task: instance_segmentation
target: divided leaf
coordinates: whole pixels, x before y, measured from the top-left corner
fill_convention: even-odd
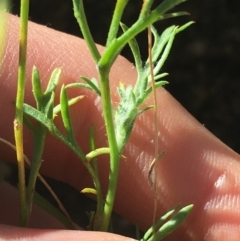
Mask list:
[[[130,135],[135,120],[138,114],[138,107],[136,102],[136,98],[131,86],[129,86],[125,89],[124,85],[121,83],[119,88],[118,86],[118,92],[121,99],[119,104],[118,105],[115,115],[115,124],[116,138],[118,145],[119,151],[123,148],[127,141]]]

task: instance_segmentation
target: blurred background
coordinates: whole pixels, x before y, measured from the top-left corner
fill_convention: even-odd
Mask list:
[[[182,10],[188,11],[191,15],[164,21],[158,22],[155,26],[160,33],[168,26],[172,24],[181,25],[193,19],[196,23],[176,37],[171,53],[162,71],[170,73],[167,79],[170,83],[166,88],[195,118],[220,139],[240,154],[240,0],[192,0],[184,3],[175,8],[175,11]],[[73,16],[72,4],[72,0],[31,0],[30,13],[30,20],[57,30],[81,37],[79,28]],[[95,42],[104,45],[107,34],[110,21],[114,7],[115,0],[84,0],[85,9],[91,30],[94,36]],[[65,189],[70,190],[70,186],[56,184],[53,182],[49,181],[65,205],[70,202],[68,209],[72,209],[72,215],[77,216],[72,218],[83,226],[87,223],[86,210],[92,210],[94,203],[87,201],[82,196],[79,200],[79,194],[72,190],[72,195],[66,195]],[[127,7],[122,21],[129,26],[136,20],[141,7],[142,1],[130,0]],[[143,60],[147,59],[147,32],[140,35],[137,39],[139,43]],[[11,11],[14,14],[19,15],[19,0],[12,0]],[[133,58],[129,49],[127,47],[122,53],[129,61],[133,62]],[[127,221],[120,220],[121,225],[117,224],[118,227],[130,228]],[[76,201],[78,206],[85,206],[83,211],[76,211]],[[125,231],[117,231],[120,233],[127,234]],[[88,208],[84,205],[89,202]],[[82,220],[77,221],[81,216]]]
[[[167,79],[170,83],[166,88],[184,107],[213,133],[224,142],[240,154],[240,53],[240,0],[190,0],[178,6],[175,10],[187,11],[192,15],[159,22],[155,25],[160,34],[167,26],[172,24],[181,25],[193,19],[196,23],[176,37],[172,51],[163,69],[170,74]],[[81,36],[77,23],[73,16],[72,4],[72,0],[31,0],[30,13],[30,17],[31,21],[39,23],[55,29],[61,31],[77,36]],[[87,0],[84,1],[85,9],[91,30],[96,42],[104,45],[115,2],[111,0]],[[130,0],[127,6],[125,14],[122,21],[129,26],[137,19],[142,4],[142,0]],[[144,32],[138,39],[143,59],[147,59],[147,36]],[[19,15],[19,0],[12,0],[11,13]],[[133,62],[133,59],[130,51],[127,47],[122,53],[127,58]]]

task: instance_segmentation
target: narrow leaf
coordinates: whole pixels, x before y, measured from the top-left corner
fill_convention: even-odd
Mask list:
[[[23,109],[25,114],[29,115],[30,116],[34,119],[38,121],[42,124],[48,128],[50,128],[50,123],[46,116],[41,112],[38,110],[27,104],[24,104]]]
[[[94,78],[93,77],[90,81],[89,79],[85,77],[81,77],[92,89],[92,90],[98,94],[100,97],[101,95],[101,94],[100,90],[97,85],[97,80]]]
[[[166,0],[162,2],[156,9],[152,11],[151,15],[153,16],[154,15],[161,16],[169,10],[173,8],[177,5],[181,3],[187,1],[185,0]]]
[[[76,97],[75,97],[69,100],[68,101],[68,106],[71,106],[75,104],[86,96],[82,95],[81,95]],[[56,116],[61,110],[61,105],[60,104],[56,105],[53,109],[53,116]]]
[[[78,88],[84,88],[92,90],[95,92],[100,96],[101,96],[101,94],[100,90],[98,86],[97,80],[94,78],[91,79],[91,80],[87,78],[82,76],[81,78],[87,83],[73,83],[66,85],[65,89],[66,88],[73,88],[77,87]]]
[[[191,21],[187,23],[178,28],[176,32],[178,33],[184,30],[196,22],[192,21]]]
[[[99,148],[94,150],[90,152],[86,155],[86,159],[89,161],[94,158],[100,155],[106,154],[110,154],[110,150],[109,147],[101,147],[103,148]]]
[[[33,66],[32,74],[32,78],[33,94],[34,95],[37,105],[38,103],[41,99],[42,99],[43,95],[42,89],[41,82],[39,74],[39,72],[36,66]]]
[[[163,20],[176,17],[190,15],[188,12],[184,11],[179,11],[181,12],[169,13],[165,14],[159,17],[159,20]]]
[[[63,123],[67,134],[67,136],[70,140],[74,140],[73,128],[72,127],[71,119],[69,111],[68,99],[65,87],[64,88],[64,84],[61,89],[60,99],[61,111]]]
[[[164,224],[162,226],[148,241],[162,240],[164,238],[174,231],[180,224],[184,221],[191,211],[193,207],[193,205],[188,205],[180,210],[176,215],[167,222]]]
[[[51,75],[50,79],[48,83],[48,85],[44,94],[54,91],[55,91],[58,84],[60,80],[61,70],[60,68],[55,68],[57,69],[54,69]]]
[[[167,39],[164,39],[165,44],[166,42],[166,47],[165,47],[161,57],[154,69],[154,74],[155,74],[160,71],[160,70],[165,62],[170,52],[173,42],[174,38],[176,34],[177,28],[175,25],[171,30],[172,30],[170,34],[171,35],[165,36],[167,37],[163,36]]]
[[[162,216],[161,218],[152,225],[145,234],[142,240],[141,241],[151,240],[150,239],[150,238],[156,230],[160,225],[168,220],[177,209],[178,209],[179,205],[175,207]]]
[[[165,85],[169,83],[170,82],[164,81],[159,81],[155,83],[155,87],[156,89]],[[152,91],[152,86],[150,86],[147,91],[148,92],[146,92],[148,96]]]
[[[142,60],[141,61],[141,56],[138,44],[135,38],[131,39],[128,43],[129,45],[133,55],[136,68],[138,74],[142,73],[143,69]],[[128,29],[128,27],[124,24],[122,23],[120,24],[124,32],[126,32]]]
[[[152,26],[151,25],[151,30],[153,34],[154,38],[154,44],[152,49],[153,61],[154,62],[158,61],[162,52],[163,52],[165,46],[169,40],[169,39],[173,32],[176,27],[176,26],[173,25],[164,30],[160,37],[159,36],[156,29]]]

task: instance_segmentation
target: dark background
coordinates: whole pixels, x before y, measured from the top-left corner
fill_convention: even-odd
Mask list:
[[[192,0],[179,5],[176,10],[187,10],[191,15],[160,22],[155,25],[160,33],[166,27],[171,24],[182,24],[193,19],[197,23],[177,36],[171,53],[163,70],[171,74],[167,78],[170,83],[166,88],[184,107],[213,133],[224,142],[240,154],[240,50],[240,0]],[[74,35],[81,36],[77,23],[73,16],[72,4],[71,0],[31,0],[30,13],[30,19],[33,21],[61,31],[69,33]],[[85,9],[94,38],[96,42],[104,45],[115,1],[111,0],[85,0]],[[141,7],[142,0],[130,0],[123,19],[123,22],[129,26],[136,20]],[[145,32],[138,39],[143,58],[146,59],[147,55],[147,37]],[[19,0],[13,0],[11,7],[11,12],[15,14],[19,14]],[[72,200],[70,207],[72,208],[77,198],[76,194],[67,195],[69,200]],[[127,48],[122,54],[131,61],[133,61],[130,51]],[[64,199],[65,193],[60,191],[58,195]],[[74,208],[72,213],[79,217],[79,215]]]
[[[170,21],[162,21],[156,24],[157,29],[161,32],[164,28],[170,24],[182,24],[190,20],[195,20],[195,24],[177,36],[171,54],[164,67],[163,71],[170,73],[167,79],[171,83],[166,88],[184,107],[212,132],[219,138],[237,152],[240,153],[240,71],[240,0],[190,0],[178,6],[175,10],[183,10],[187,11],[192,15],[173,19]],[[81,36],[77,23],[73,16],[72,4],[72,0],[31,0],[30,13],[30,19],[35,22],[43,24],[55,29],[75,35]],[[84,3],[89,24],[96,42],[104,45],[115,2],[112,0],[85,0]],[[123,20],[123,22],[129,26],[136,20],[141,6],[142,0],[130,0],[127,7]],[[146,59],[147,48],[146,41],[146,33],[141,35],[138,39],[143,58]],[[11,11],[15,14],[19,14],[19,0],[12,0]],[[132,61],[132,56],[130,51],[127,49],[122,52],[125,57]]]

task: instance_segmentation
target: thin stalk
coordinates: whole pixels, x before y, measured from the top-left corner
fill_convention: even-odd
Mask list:
[[[155,149],[154,156],[155,162],[159,161],[158,160],[158,115],[158,111],[157,96],[155,84],[154,73],[153,69],[152,50],[152,35],[151,28],[149,25],[148,30],[148,53],[149,57],[150,73],[151,82],[152,86],[152,90],[154,99],[154,151]],[[154,167],[154,171],[153,176],[154,174],[153,183],[154,201],[153,220],[153,224],[154,224],[156,220],[157,206],[157,166],[155,163]]]
[[[103,210],[104,203],[103,200],[101,186],[99,182],[97,183],[94,182],[95,187],[97,191],[97,207],[94,219],[93,228],[93,230],[99,230],[99,228],[101,221]],[[93,126],[91,126],[90,129],[90,147],[91,151],[92,151],[96,150],[95,139]],[[99,180],[98,166],[97,159],[95,156],[91,161],[93,166],[93,169],[95,173],[97,181],[98,180]]]
[[[106,46],[106,47],[116,38],[120,24],[121,18],[123,14],[123,12],[129,0],[118,0],[116,4],[113,16],[109,30],[108,35]]]
[[[90,51],[95,62],[98,62],[101,57],[101,56],[97,48],[90,31],[88,25],[84,9],[83,1],[81,0],[73,0],[74,11],[74,15],[79,25],[84,38],[87,44]]]
[[[119,163],[121,156],[118,149],[116,139],[114,124],[113,119],[111,99],[109,81],[109,71],[103,71],[103,69],[99,69],[100,77],[100,82],[102,98],[102,104],[105,123],[108,140],[110,151],[110,164],[109,183],[105,202],[103,215],[101,224],[100,231],[107,231],[109,224],[115,198],[116,189],[118,176],[119,167]]]
[[[20,194],[20,226],[27,226],[27,211],[25,181],[24,159],[23,140],[23,109],[24,97],[26,78],[26,64],[27,42],[28,19],[29,7],[29,0],[21,0],[20,21],[20,27],[19,56],[18,79],[16,101],[16,110],[14,122],[14,131],[17,154],[18,170],[18,178]]]
[[[38,176],[39,170],[41,166],[42,160],[41,162],[42,155],[44,148],[45,139],[47,130],[46,126],[40,125],[36,131],[34,133],[34,143],[33,147],[34,147],[32,160],[30,174],[28,182],[27,193],[27,205],[28,217],[30,216],[31,212],[32,205],[34,193],[36,182]]]
[[[144,0],[143,3],[142,8],[140,14],[141,15],[149,15],[150,10],[154,0]]]

